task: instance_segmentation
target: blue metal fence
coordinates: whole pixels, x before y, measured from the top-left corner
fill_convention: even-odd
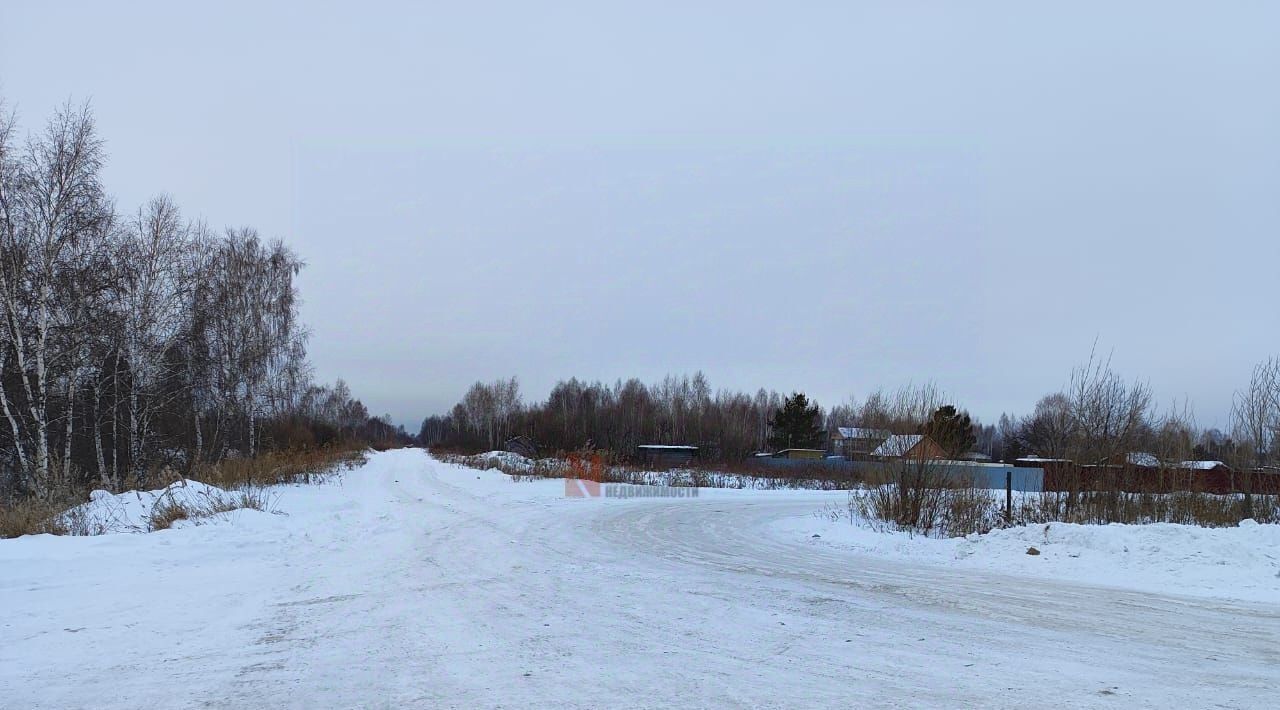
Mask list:
[[[1040,468],[1030,468],[1016,467],[1010,464],[951,461],[937,461],[923,464],[933,472],[956,481],[969,481],[976,487],[1004,491],[1008,482],[1014,491],[1027,492],[1042,492],[1044,485],[1044,470]],[[753,462],[766,468],[785,469],[811,469],[815,467],[829,468],[835,471],[861,474],[869,476],[879,473],[887,475],[893,473],[902,463],[895,462],[852,461],[840,458],[818,459],[792,459],[765,457],[757,457]]]

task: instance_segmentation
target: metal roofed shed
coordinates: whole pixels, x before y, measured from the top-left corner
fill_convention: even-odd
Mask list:
[[[699,447],[687,445],[676,445],[647,444],[637,446],[637,460],[644,465],[670,466],[688,464],[698,457]]]

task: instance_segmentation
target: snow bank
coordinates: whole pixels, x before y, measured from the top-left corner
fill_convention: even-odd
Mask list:
[[[961,538],[936,539],[900,532],[878,532],[867,526],[851,524],[848,518],[812,517],[778,520],[773,531],[790,539],[805,538],[812,544],[836,547],[877,557],[919,561],[924,563],[1078,582],[1167,594],[1203,596],[1255,601],[1280,602],[1280,525],[1262,525],[1248,519],[1235,528],[1205,528],[1167,523],[1138,525],[1086,525],[1058,523],[1017,527]],[[1033,546],[1040,554],[1027,554]]]
[[[117,495],[105,490],[95,490],[90,495],[90,501],[64,512],[63,519],[71,530],[94,535],[102,534],[147,532],[153,529],[151,518],[157,505],[163,503],[177,504],[192,511],[209,511],[223,506],[240,494],[192,480],[174,482],[165,488],[148,491],[128,491]],[[179,527],[190,521],[178,521],[174,527]],[[207,519],[218,516],[203,516]]]
[[[531,471],[535,465],[533,460],[513,452],[503,451],[490,451],[474,456],[479,461],[525,471]]]

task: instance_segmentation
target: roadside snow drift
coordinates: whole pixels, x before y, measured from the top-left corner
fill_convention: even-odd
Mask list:
[[[885,559],[1111,586],[1162,594],[1179,594],[1280,603],[1280,525],[1260,525],[1250,519],[1233,528],[1205,528],[1171,524],[1129,525],[1087,525],[1053,523],[997,530],[985,535],[939,539],[899,532],[881,532],[851,523],[847,518],[835,521],[829,517],[811,515],[777,521],[773,532],[816,546],[826,546]]]
[[[516,470],[532,471],[534,464],[533,460],[513,452],[501,451],[490,451],[475,456],[481,461],[490,463],[496,465],[504,465]]]
[[[82,531],[90,535],[145,532],[153,530],[156,526],[153,516],[160,507],[179,506],[200,516],[196,519],[177,521],[175,527],[203,522],[210,522],[209,518],[224,518],[226,513],[213,512],[233,505],[243,494],[239,492],[231,492],[193,480],[179,480],[162,489],[147,491],[130,491],[116,495],[102,489],[91,492],[89,501],[68,511],[62,516],[71,529]]]

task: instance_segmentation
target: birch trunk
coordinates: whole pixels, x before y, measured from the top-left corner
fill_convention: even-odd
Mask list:
[[[71,477],[71,465],[72,443],[74,428],[74,418],[75,386],[79,376],[79,369],[77,368],[68,379],[65,436],[62,467],[62,481],[63,485],[69,484]]]
[[[101,378],[95,387],[94,396],[94,440],[95,454],[99,478],[104,487],[110,488],[110,482],[106,466],[102,438],[101,397]]]

